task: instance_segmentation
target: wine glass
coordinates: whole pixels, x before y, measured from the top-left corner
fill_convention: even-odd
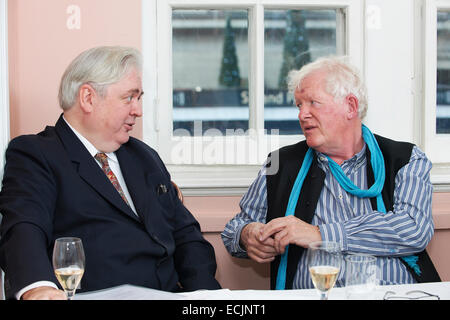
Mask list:
[[[342,255],[339,243],[323,241],[315,242],[309,244],[307,252],[307,258],[309,271],[314,285],[320,294],[320,300],[327,300],[329,291],[333,288],[337,279],[342,263]]]
[[[72,237],[67,237],[65,238],[60,238],[56,239],[53,252],[53,266],[56,277],[64,290],[69,300],[72,300],[78,286],[84,273],[85,265],[85,257],[81,239]]]

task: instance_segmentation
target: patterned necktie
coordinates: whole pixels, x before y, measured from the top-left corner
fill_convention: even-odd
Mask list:
[[[102,169],[113,185],[127,205],[129,205],[129,204],[121,187],[117,179],[117,178],[111,169],[108,162],[107,155],[104,153],[97,153],[94,158],[98,161],[99,161],[102,166]]]

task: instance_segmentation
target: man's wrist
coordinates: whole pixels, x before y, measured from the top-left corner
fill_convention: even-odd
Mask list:
[[[238,245],[239,245],[239,249],[245,252],[246,252],[247,248],[246,247],[246,240],[245,242],[243,238],[245,238],[246,239],[248,235],[248,227],[250,223],[248,224],[246,224],[241,228],[239,236],[239,240]]]
[[[18,300],[22,299],[22,296],[27,292],[35,288],[44,286],[48,286],[58,289],[58,286],[54,283],[50,281],[37,281],[25,287],[16,293],[15,297]]]

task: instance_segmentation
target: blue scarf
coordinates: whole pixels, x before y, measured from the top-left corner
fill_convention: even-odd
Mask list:
[[[382,197],[381,192],[383,188],[385,180],[385,169],[384,158],[376,140],[372,133],[366,126],[362,125],[362,136],[371,153],[371,164],[374,172],[375,182],[368,190],[362,190],[357,187],[353,183],[345,174],[337,163],[327,156],[330,169],[333,175],[344,190],[360,198],[369,198],[376,197],[378,212],[386,213],[386,209]],[[286,216],[294,215],[300,193],[303,183],[312,163],[313,157],[313,151],[310,147],[306,154],[299,172],[293,186],[289,199],[285,215]],[[285,288],[287,263],[288,252],[289,246],[287,246],[281,258],[278,270],[276,284],[276,290],[282,290]],[[418,256],[401,257],[419,276],[421,272],[417,264]]]

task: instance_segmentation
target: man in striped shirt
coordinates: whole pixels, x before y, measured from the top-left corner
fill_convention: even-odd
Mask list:
[[[372,134],[362,123],[367,111],[367,95],[365,86],[356,69],[340,58],[323,58],[289,74],[289,88],[294,94],[295,103],[299,111],[298,117],[306,140],[277,150],[270,155],[240,203],[241,211],[225,227],[221,237],[227,249],[233,256],[252,259],[261,263],[271,262],[271,288],[275,286],[280,257],[289,245],[286,279],[286,288],[314,288],[308,272],[305,250],[310,242],[323,240],[339,242],[344,253],[364,253],[376,256],[380,284],[394,284],[433,281],[440,281],[439,277],[425,250],[433,235],[434,227],[431,214],[432,186],[429,175],[432,164],[417,146],[403,142],[398,142]],[[297,176],[306,162],[308,154],[312,155],[299,194],[295,194],[295,214],[288,215],[286,211]],[[344,286],[345,272],[341,272],[336,286]],[[377,194],[368,196],[366,190],[375,188],[378,183],[379,189]],[[407,264],[401,257],[413,257],[413,264]],[[357,192],[348,192],[346,185],[351,184]],[[374,156],[381,156],[379,161],[374,160]]]

